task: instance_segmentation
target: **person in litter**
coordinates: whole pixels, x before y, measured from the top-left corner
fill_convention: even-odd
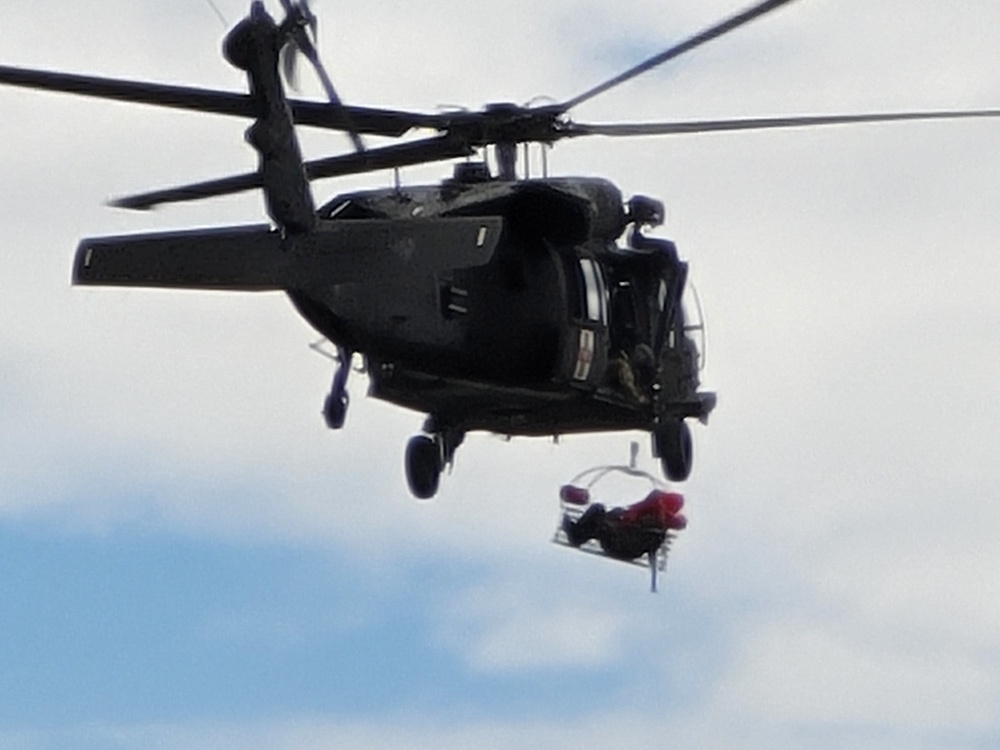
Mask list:
[[[669,531],[685,529],[687,525],[687,518],[680,512],[685,502],[681,494],[654,489],[645,499],[627,507],[607,510],[603,504],[594,503],[575,521],[568,515],[564,516],[562,526],[570,545],[578,547],[592,539],[596,540],[607,556],[630,561],[647,554],[651,560],[664,542]]]

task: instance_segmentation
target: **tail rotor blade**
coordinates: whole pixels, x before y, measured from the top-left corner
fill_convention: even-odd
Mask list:
[[[282,50],[281,55],[282,74],[289,87],[298,93],[299,87],[297,65],[297,50],[295,44],[290,44]]]
[[[319,56],[316,46],[318,35],[318,19],[309,6],[307,0],[299,0],[298,4],[289,0],[282,0],[282,6],[286,14],[286,23],[289,27],[289,42],[283,54],[283,70],[286,80],[294,90],[297,86],[297,57],[300,53],[308,60],[315,70],[330,104],[341,109],[343,104],[335,89],[331,79]],[[365,146],[355,127],[348,127],[347,132],[356,151],[361,152],[365,150]]]

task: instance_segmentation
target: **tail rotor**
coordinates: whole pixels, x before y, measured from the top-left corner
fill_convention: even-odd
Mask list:
[[[294,89],[298,84],[297,61],[300,54],[306,58],[316,71],[330,104],[339,108],[344,106],[317,51],[318,33],[318,19],[311,9],[307,0],[280,0],[286,16],[282,26],[287,42],[282,52],[282,66],[286,81]],[[361,152],[365,150],[364,144],[356,129],[350,128],[348,133],[356,151]]]

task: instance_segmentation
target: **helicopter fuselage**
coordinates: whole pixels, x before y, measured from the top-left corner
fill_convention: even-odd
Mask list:
[[[370,395],[429,415],[424,428],[439,444],[421,460],[431,467],[447,463],[466,432],[483,430],[506,435],[555,436],[580,432],[643,430],[653,433],[654,448],[672,479],[684,479],[690,469],[690,438],[684,419],[706,420],[715,403],[714,394],[698,392],[699,354],[681,300],[688,272],[670,241],[645,236],[641,230],[661,213],[649,199],[633,199],[625,209],[619,189],[602,179],[574,178],[509,181],[492,179],[473,165],[461,165],[454,179],[440,185],[369,191],[338,196],[320,209],[310,230],[296,233],[261,225],[83,240],[77,252],[73,280],[79,284],[286,292],[307,322],[339,348],[342,362],[323,412],[332,428],[342,427],[347,405],[346,380],[353,354],[362,355],[369,375]],[[437,479],[414,492],[433,494]],[[628,229],[627,244],[618,244]]]
[[[704,400],[697,393],[697,352],[686,332],[677,282],[686,269],[676,258],[658,258],[655,251],[619,247],[616,242],[628,223],[618,189],[604,180],[580,179],[465,183],[457,179],[440,186],[360,193],[336,197],[318,212],[322,223],[452,218],[494,218],[503,221],[495,250],[487,263],[463,268],[437,268],[405,277],[386,269],[358,282],[334,283],[322,279],[288,292],[298,309],[316,329],[345,350],[364,354],[373,396],[431,415],[435,430],[483,430],[512,435],[552,435],[595,430],[652,429],[658,420],[708,415]],[[668,324],[672,331],[658,342],[657,327]],[[673,319],[659,313],[665,308],[677,312]]]

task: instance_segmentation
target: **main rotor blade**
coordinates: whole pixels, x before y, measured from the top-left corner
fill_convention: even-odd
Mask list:
[[[399,137],[414,128],[438,130],[444,130],[449,120],[445,115],[433,113],[420,113],[340,104],[332,105],[328,103],[298,100],[289,100],[295,124],[327,129],[390,137]]]
[[[306,171],[309,179],[320,179],[428,163],[470,156],[475,153],[475,149],[463,140],[446,135],[340,156],[306,162]]]
[[[239,193],[263,187],[263,177],[258,171],[229,177],[122,197],[108,202],[113,207],[137,210],[147,210],[163,204],[184,202]]]
[[[562,131],[567,137],[598,135],[622,137],[658,135],[690,134],[823,126],[908,121],[946,120],[1000,117],[1000,109],[970,110],[878,113],[842,115],[826,115],[755,118],[658,123],[588,124],[567,122]]]
[[[46,71],[6,66],[0,66],[0,84],[128,102],[140,103],[209,113],[247,117],[254,117],[253,103],[248,95],[221,91]]]
[[[742,26],[794,0],[766,0],[713,26],[649,59],[611,79],[561,104],[560,111],[565,112],[582,103],[624,82]]]
[[[432,138],[345,155],[306,162],[304,165],[308,179],[318,179],[366,172],[445,160],[471,155],[475,150],[464,143],[445,135]],[[171,188],[138,194],[113,200],[110,205],[121,208],[144,210],[160,205],[234,194],[264,187],[263,176],[258,172],[253,172]]]
[[[37,70],[0,65],[0,84],[56,92],[214,114],[252,118],[257,115],[253,99],[245,94],[215,90]],[[347,106],[297,100],[289,100],[295,122],[302,125],[391,137],[397,137],[413,128],[439,128],[441,116],[390,110]]]

